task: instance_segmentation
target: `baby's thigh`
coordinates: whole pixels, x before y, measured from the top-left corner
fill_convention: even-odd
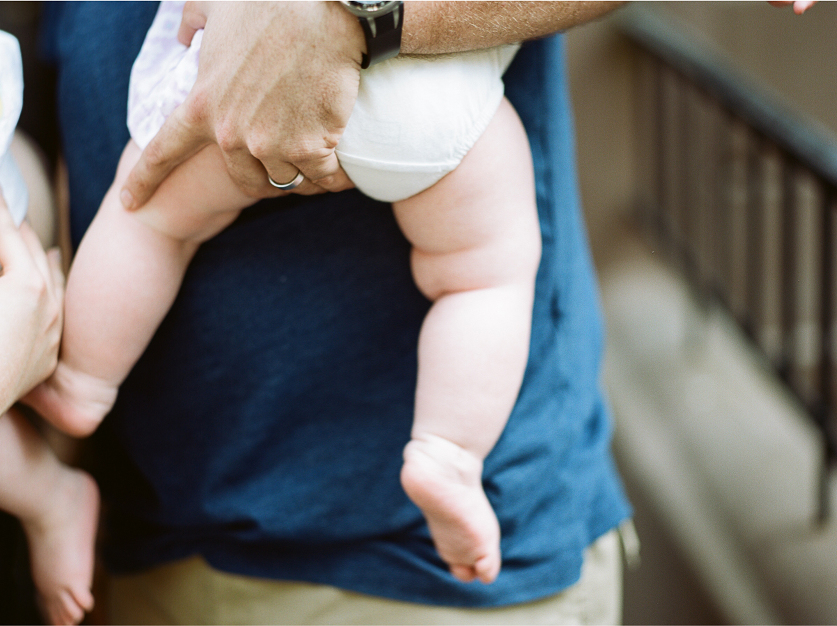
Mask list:
[[[214,236],[235,220],[242,209],[254,203],[255,199],[249,197],[239,190],[230,177],[219,148],[212,144],[191,157],[172,171],[148,202],[134,213],[136,218],[150,227],[167,236],[177,239],[202,242]],[[111,204],[118,202],[118,194],[133,166],[138,162],[142,150],[131,140],[123,152],[114,182],[109,192]]]
[[[413,245],[413,270],[417,283],[444,285],[453,290],[479,288],[533,279],[540,259],[541,240],[536,206],[531,156],[523,127],[510,104],[504,101],[484,133],[458,166],[429,189],[393,205],[396,218],[403,232]]]
[[[430,253],[444,253],[496,245],[520,237],[527,239],[538,229],[531,155],[524,130],[513,108],[505,99],[486,130],[456,168],[428,189],[393,205],[398,222],[407,237],[415,247]]]

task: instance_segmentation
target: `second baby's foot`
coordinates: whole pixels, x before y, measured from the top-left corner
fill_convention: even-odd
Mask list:
[[[436,549],[441,557],[448,565],[453,576],[466,583],[478,579],[485,583],[492,583],[499,573],[501,561],[500,550],[500,531],[498,521],[482,487],[482,460],[461,447],[443,438],[431,434],[410,440],[405,448],[401,479],[405,492],[422,511],[427,521]]]
[[[45,513],[37,519],[21,519],[29,545],[32,575],[37,592],[39,605],[47,624],[78,624],[93,607],[94,602],[91,591],[94,563],[95,539],[98,521],[99,505],[99,492],[95,482],[87,473],[69,468],[62,471],[54,493],[50,494],[45,505]]]
[[[83,437],[92,434],[112,407],[117,395],[117,388],[100,379],[72,368],[60,360],[51,377],[36,387],[23,398],[22,402],[30,406],[59,430],[76,437]]]

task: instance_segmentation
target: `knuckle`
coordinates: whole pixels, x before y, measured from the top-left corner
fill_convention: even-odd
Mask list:
[[[46,312],[46,317],[51,317],[53,307],[51,306],[49,290],[45,282],[37,277],[33,276],[26,280],[22,287],[33,314],[37,314],[42,319]]]
[[[60,338],[59,333],[55,332],[50,334],[49,341],[47,348],[48,352],[48,357],[47,368],[49,372],[52,372],[56,367],[58,363],[60,346]]]
[[[315,179],[321,178],[332,173],[328,169],[328,163],[333,154],[333,150],[323,147],[303,149],[291,154],[289,158],[289,162],[299,165],[308,172],[311,177]]]
[[[296,163],[311,163],[320,160],[323,156],[333,151],[321,142],[309,137],[299,137],[294,146],[288,146],[287,153],[291,162]]]
[[[187,128],[196,128],[205,125],[208,120],[209,96],[205,90],[196,85],[186,101],[185,100],[179,108],[179,120],[181,124]]]
[[[153,168],[160,165],[164,158],[164,157],[160,144],[152,140],[145,148],[143,152],[143,159],[148,166]]]
[[[147,168],[151,170],[164,169],[167,165],[169,159],[161,144],[152,140],[145,148],[143,154],[143,159]]]
[[[59,327],[63,318],[63,307],[61,302],[57,298],[53,298],[52,303],[51,318],[52,322]]]
[[[228,153],[235,151],[241,147],[239,136],[238,126],[235,119],[230,116],[226,116],[218,122],[215,129],[216,141],[223,152]]]
[[[318,186],[328,190],[335,191],[338,184],[337,177],[333,175],[327,175],[322,177],[314,179],[311,182]]]
[[[48,286],[46,282],[39,272],[35,271],[30,272],[27,282],[27,287],[31,294],[33,294],[37,297],[39,301],[46,301],[49,294]]]
[[[216,129],[216,142],[223,153],[232,153],[237,147],[237,143],[234,136],[227,128],[220,127]]]
[[[337,160],[333,157],[333,153],[319,152],[316,156],[304,163],[304,167],[309,180],[323,187],[330,189],[342,182],[339,173]]]
[[[257,133],[248,138],[247,145],[250,154],[258,160],[262,161],[276,155],[278,153],[278,149],[270,142],[270,137],[261,133]]]
[[[338,132],[328,133],[324,136],[323,141],[325,148],[330,153],[334,151],[339,143],[342,136],[342,132]]]

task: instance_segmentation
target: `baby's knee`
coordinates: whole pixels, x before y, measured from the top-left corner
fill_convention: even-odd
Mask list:
[[[411,262],[414,280],[422,293],[433,302],[444,294],[508,286],[533,287],[541,260],[541,241],[539,229],[525,229],[532,232],[523,232],[480,245],[452,252],[436,253],[413,247]]]

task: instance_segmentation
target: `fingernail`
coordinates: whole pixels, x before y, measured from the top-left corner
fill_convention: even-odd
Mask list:
[[[120,199],[122,204],[125,209],[132,209],[134,204],[134,199],[131,193],[127,189],[123,189],[120,194]]]

